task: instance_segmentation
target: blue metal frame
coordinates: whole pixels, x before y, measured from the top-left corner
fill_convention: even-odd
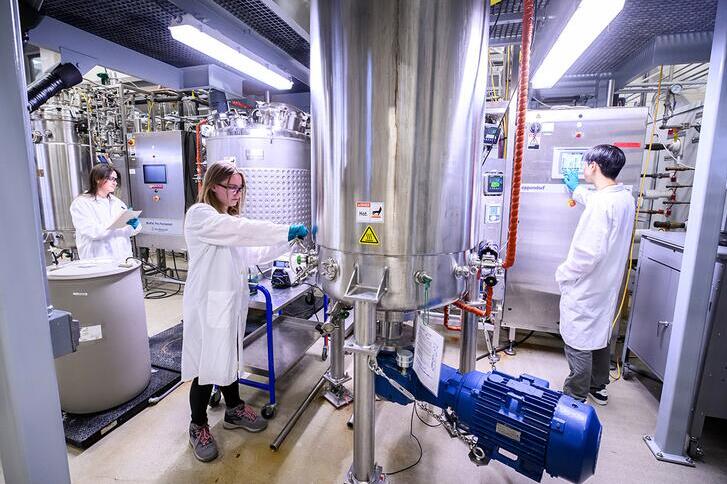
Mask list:
[[[276,405],[275,385],[276,379],[274,363],[273,328],[273,316],[272,301],[270,293],[266,288],[261,285],[256,285],[255,288],[265,296],[266,316],[267,353],[268,359],[268,383],[263,383],[248,379],[242,378],[238,380],[239,383],[266,391],[270,394],[270,405]]]
[[[274,359],[273,320],[273,316],[272,299],[269,291],[263,285],[255,285],[256,289],[262,293],[265,299],[267,347],[268,367],[268,381],[265,383],[243,378],[238,378],[238,383],[244,385],[267,391],[270,395],[269,405],[276,405],[276,398],[275,389],[276,379]],[[324,322],[328,317],[328,296],[324,293]],[[277,313],[282,314],[282,310]]]

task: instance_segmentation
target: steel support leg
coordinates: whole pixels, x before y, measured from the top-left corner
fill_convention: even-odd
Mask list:
[[[354,403],[354,430],[353,463],[349,476],[349,481],[353,483],[372,483],[381,482],[382,478],[381,469],[376,466],[374,445],[375,437],[375,412],[374,373],[369,369],[368,362],[369,355],[364,352],[358,351],[354,353],[354,389],[356,396]],[[355,342],[359,348],[372,346],[375,342],[376,334],[376,307],[374,303],[357,301],[354,306]]]
[[[329,383],[329,387],[324,396],[334,407],[340,408],[352,402],[353,400],[353,394],[342,384],[350,380],[350,376],[345,371],[344,353],[345,331],[345,321],[341,320],[336,324],[330,338],[330,356],[331,362],[329,370],[325,376]]]

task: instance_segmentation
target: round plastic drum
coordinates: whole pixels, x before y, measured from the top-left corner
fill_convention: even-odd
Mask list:
[[[61,408],[67,412],[80,414],[97,412],[111,408],[130,400],[142,392],[150,381],[151,369],[145,310],[141,282],[139,261],[123,263],[106,259],[92,259],[73,262],[59,267],[51,267],[47,270],[52,304],[57,308],[71,312],[74,319],[80,321],[81,331],[81,341],[77,351],[55,360],[60,396]]]

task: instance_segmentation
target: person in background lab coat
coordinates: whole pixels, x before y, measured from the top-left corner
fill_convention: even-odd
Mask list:
[[[92,168],[89,179],[89,190],[79,196],[71,203],[70,210],[74,227],[78,253],[80,259],[102,258],[109,258],[117,260],[125,259],[132,256],[132,249],[130,239],[141,231],[141,226],[137,218],[129,220],[124,228],[108,230],[108,228],[127,207],[125,203],[112,194],[120,185],[119,172],[109,164],[99,163]]]
[[[225,429],[241,428],[253,432],[263,431],[268,424],[240,399],[238,385],[239,373],[243,366],[243,342],[249,302],[248,267],[280,256],[289,249],[288,242],[296,238],[304,238],[309,231],[302,225],[282,225],[239,217],[245,194],[245,177],[233,163],[217,162],[208,167],[197,203],[188,209],[185,220],[184,232],[189,258],[188,274],[183,297],[183,327],[182,380],[192,380],[190,391],[191,420],[189,431],[189,440],[196,458],[206,463],[218,456],[217,446],[208,426],[206,410],[214,385],[220,387],[227,407],[223,423]]]
[[[608,398],[606,386],[609,382],[610,357],[608,344],[629,252],[635,213],[634,199],[630,191],[621,184],[617,184],[616,179],[625,163],[625,155],[621,149],[612,145],[598,145],[583,155],[585,182],[595,184],[596,192],[578,185],[578,173],[565,173],[564,182],[573,193],[573,199],[586,206],[573,237],[567,258],[557,269],[555,276],[561,290],[560,311],[560,332],[565,343],[565,353],[571,371],[563,387],[563,392],[583,402],[588,395],[596,404],[606,405]]]

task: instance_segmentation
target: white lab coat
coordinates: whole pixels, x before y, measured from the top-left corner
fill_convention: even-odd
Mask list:
[[[139,233],[142,228],[141,224],[135,229],[128,225],[120,229],[106,230],[120,214],[127,210],[127,205],[111,193],[105,199],[89,194],[81,194],[71,204],[70,210],[74,227],[76,232],[76,243],[80,259],[103,258],[110,258],[115,260],[124,259],[133,255],[130,237]]]
[[[208,204],[199,203],[191,206],[186,215],[184,230],[189,259],[189,270],[183,296],[183,327],[182,380],[186,381],[198,377],[200,385],[215,384],[222,386],[229,385],[237,379],[243,366],[243,341],[249,301],[249,289],[247,284],[248,266],[271,260],[283,254],[289,249],[288,240],[289,226],[222,214]]]
[[[630,191],[620,184],[593,192],[582,186],[577,187],[573,194],[574,200],[586,206],[575,231],[567,258],[557,269],[555,276],[561,290],[560,311],[560,332],[566,344],[578,350],[594,350],[607,347],[629,252],[635,211],[634,199]]]

